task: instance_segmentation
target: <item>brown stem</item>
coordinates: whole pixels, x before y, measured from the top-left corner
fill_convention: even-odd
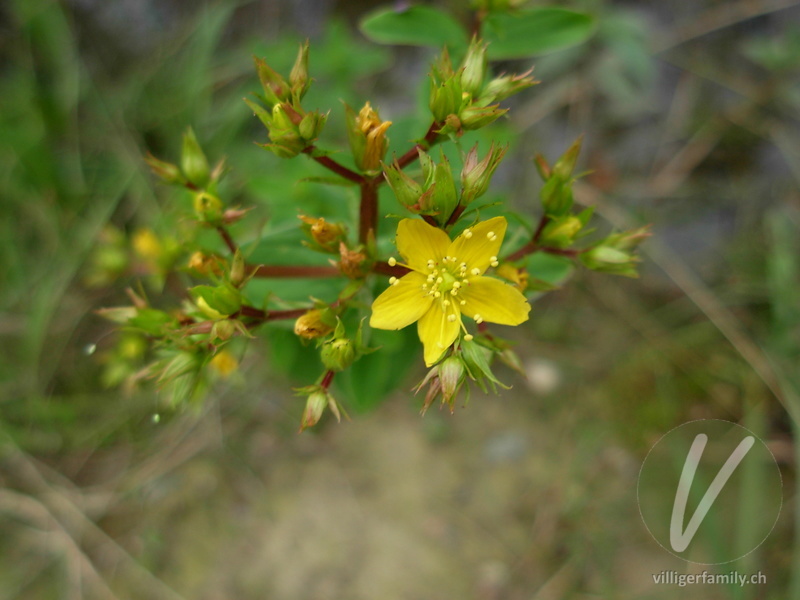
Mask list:
[[[437,131],[440,127],[439,123],[433,122],[426,133],[422,141],[418,143],[398,159],[397,162],[400,168],[404,168],[419,158],[419,149],[426,151],[436,142],[439,135]],[[377,176],[382,180],[383,180],[383,176]]]
[[[380,180],[377,177],[372,179],[363,181],[361,185],[361,193],[359,221],[359,241],[363,244],[367,243],[370,237],[370,230],[377,237],[378,215],[378,193],[377,186]]]
[[[459,204],[455,209],[446,223],[444,227],[449,227],[455,223],[464,211],[466,207],[463,205]]]
[[[539,250],[538,242],[542,234],[545,227],[550,220],[546,214],[541,217],[536,230],[529,242],[513,253],[504,258],[505,261],[514,261],[522,258]]]
[[[434,217],[429,215],[421,215],[422,218],[425,222],[434,227],[439,227],[438,223]]]
[[[316,148],[312,145],[304,149],[303,153],[307,154],[318,163],[340,176],[348,180],[358,184],[363,184],[367,179],[362,175],[340,164],[334,160],[326,156],[314,156],[313,153]]]
[[[224,226],[218,225],[216,229],[228,248],[232,254],[236,254],[238,248],[235,242],[232,238],[230,234]]]
[[[342,276],[340,270],[334,266],[301,266],[267,265],[259,265],[261,266],[251,267],[251,273],[254,277],[261,278],[311,278],[334,277]]]
[[[305,314],[311,308],[302,308],[273,311],[266,311],[249,306],[243,305],[237,313],[231,317],[239,316],[252,318],[264,322],[287,319],[295,319]]]
[[[407,268],[400,265],[395,265],[393,266],[384,261],[378,261],[372,266],[372,271],[376,273],[388,276],[402,277],[411,271]]]
[[[330,386],[332,382],[335,375],[335,372],[329,369],[325,374],[320,385],[326,391]]]

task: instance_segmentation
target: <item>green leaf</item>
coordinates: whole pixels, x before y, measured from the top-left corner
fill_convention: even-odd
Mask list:
[[[447,14],[433,7],[416,5],[400,12],[392,8],[381,8],[367,15],[360,23],[360,29],[365,36],[375,42],[385,44],[440,47],[446,45],[452,48],[464,48],[467,44],[466,34],[457,21]]]
[[[571,275],[574,270],[574,264],[569,258],[547,254],[542,252],[538,252],[529,256],[527,263],[527,269],[532,277],[554,286],[559,286]]]
[[[484,39],[489,42],[488,57],[492,60],[521,58],[549,53],[582,43],[593,34],[596,24],[595,18],[589,14],[553,7],[543,7],[534,9],[517,11],[512,13],[493,13],[485,20],[483,31]]]

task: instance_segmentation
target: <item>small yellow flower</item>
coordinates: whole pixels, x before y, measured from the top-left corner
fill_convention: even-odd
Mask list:
[[[238,369],[238,361],[228,350],[221,350],[212,358],[209,364],[220,376],[226,379],[234,372]]]
[[[495,217],[467,229],[452,242],[445,232],[418,219],[404,219],[399,224],[396,237],[397,248],[412,271],[399,279],[392,279],[390,286],[373,302],[370,323],[373,328],[398,330],[418,320],[418,334],[424,346],[424,357],[427,367],[435,364],[464,328],[462,316],[471,317],[476,323],[489,322],[507,325],[517,325],[527,320],[530,306],[518,289],[499,280],[483,275],[489,267],[498,265],[498,255],[507,227],[505,217]]]

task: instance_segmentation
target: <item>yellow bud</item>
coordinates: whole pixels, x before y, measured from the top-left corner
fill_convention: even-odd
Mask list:
[[[139,229],[133,234],[132,241],[132,245],[135,252],[142,258],[148,260],[158,260],[162,253],[163,247],[159,239],[151,229]]]
[[[327,335],[333,331],[333,327],[323,320],[323,311],[318,309],[314,309],[307,312],[296,320],[294,329],[295,335],[308,339],[318,338]]]
[[[187,265],[189,269],[193,270],[202,275],[219,275],[222,271],[219,261],[216,257],[206,255],[199,250],[191,255]]]
[[[227,350],[221,350],[213,357],[209,364],[209,366],[223,378],[228,378],[232,373],[238,369],[239,364],[237,359]]]
[[[324,248],[328,249],[332,249],[335,243],[343,237],[344,233],[344,228],[340,225],[329,223],[323,218],[315,218],[304,215],[299,215],[299,218],[306,224],[310,226],[309,230],[312,238],[315,242]]]

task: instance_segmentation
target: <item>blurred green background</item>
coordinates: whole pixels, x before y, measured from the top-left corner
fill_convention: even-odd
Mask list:
[[[800,415],[800,193],[800,2],[763,0],[637,2],[577,1],[569,4],[592,15],[596,25],[589,40],[564,50],[498,66],[516,72],[534,63],[542,84],[514,99],[509,118],[486,133],[513,146],[494,184],[521,213],[536,215],[539,182],[530,160],[536,151],[554,159],[584,133],[581,167],[589,172],[576,189],[578,202],[597,207],[601,229],[653,223],[654,238],[645,245],[641,279],[630,281],[577,270],[567,286],[536,301],[530,322],[510,333],[524,362],[527,379],[505,370],[501,378],[515,386],[497,397],[474,394],[466,408],[417,416],[420,400],[407,391],[422,375],[421,360],[407,373],[396,364],[399,390],[372,410],[297,436],[302,401],[291,396],[289,371],[310,371],[300,355],[274,352],[281,339],[253,341],[236,375],[216,383],[202,407],[157,419],[153,393],[108,386],[125,376],[110,369],[119,353],[135,357],[142,351],[136,338],[126,342],[92,311],[126,302],[124,289],[144,276],[131,240],[147,229],[166,239],[180,229],[184,198],[154,182],[142,159],[146,151],[174,160],[184,128],[193,126],[210,157],[229,159],[228,198],[255,209],[260,220],[296,212],[297,203],[322,216],[344,191],[296,181],[318,172],[309,160],[281,161],[252,144],[267,137],[240,98],[258,88],[250,55],[265,56],[279,72],[291,66],[299,40],[312,39],[310,107],[333,108],[326,136],[343,137],[343,100],[356,107],[369,99],[392,122],[392,149],[401,152],[427,128],[425,76],[435,49],[376,46],[359,34],[356,24],[373,3],[326,0],[196,3],[114,0],[9,0],[0,9],[0,527],[0,598],[350,599],[800,598],[800,558],[796,538],[796,424]],[[775,530],[758,550],[719,571],[765,572],[767,586],[654,586],[652,573],[697,571],[659,548],[640,523],[635,494],[637,471],[649,447],[669,429],[696,417],[741,421],[767,441],[784,473],[784,509]],[[146,284],[174,304],[181,296],[175,281],[150,277]],[[463,3],[450,2],[455,15],[465,15]]]

